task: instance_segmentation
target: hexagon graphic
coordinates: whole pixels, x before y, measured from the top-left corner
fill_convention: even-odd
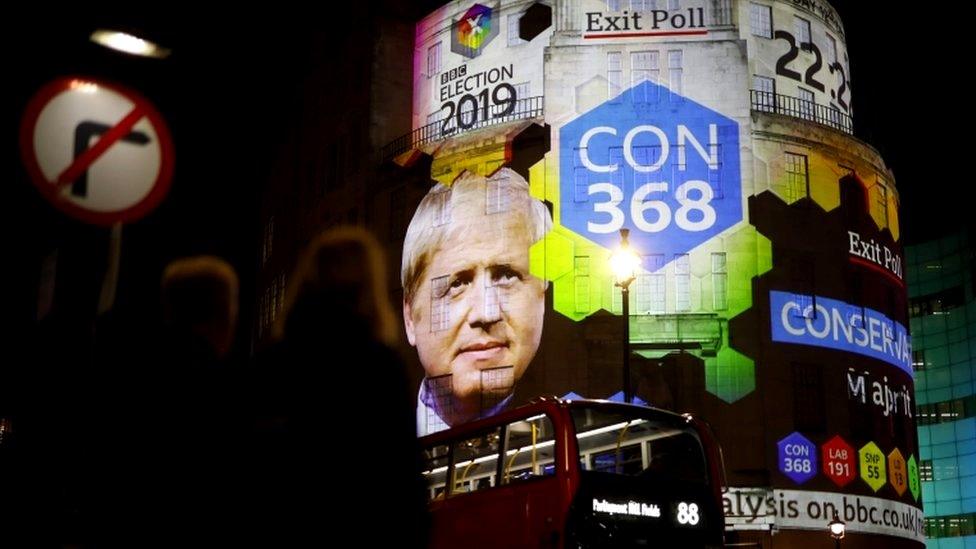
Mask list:
[[[862,479],[872,490],[876,492],[887,483],[887,474],[885,456],[877,445],[873,442],[869,442],[859,449],[859,453],[860,475]]]
[[[645,256],[644,269],[653,272],[741,221],[743,217],[738,122],[650,81],[644,81],[602,103],[560,128],[559,200],[561,205],[561,224],[608,250],[619,244],[619,228],[629,228],[632,246]],[[652,264],[648,259],[651,254],[664,257],[665,261]]]
[[[920,494],[920,482],[918,466],[914,455],[911,455],[907,463],[909,485],[909,489],[914,499],[918,501]]]
[[[905,460],[899,449],[896,448],[888,454],[887,463],[890,483],[899,496],[903,495],[908,488],[909,480],[909,475],[907,469]]]
[[[451,35],[451,48],[452,52],[471,58],[477,57],[483,50],[498,34],[498,9],[475,3],[455,23]]]
[[[788,477],[796,483],[801,484],[816,476],[818,471],[817,462],[817,446],[799,432],[794,432],[778,442],[778,467],[781,473]]]
[[[821,446],[822,456],[822,468],[825,475],[839,487],[843,487],[850,483],[857,475],[857,457],[853,448],[841,436],[837,435]]]

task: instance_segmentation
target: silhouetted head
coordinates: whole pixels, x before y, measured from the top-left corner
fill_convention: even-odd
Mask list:
[[[227,356],[232,344],[237,322],[239,285],[236,273],[232,266],[223,259],[212,256],[196,256],[174,260],[165,268],[161,283],[161,292],[164,321],[169,328],[194,334],[206,340],[212,347],[217,358]]]
[[[342,227],[322,233],[313,240],[302,254],[295,272],[288,284],[282,316],[283,322],[276,326],[277,337],[315,337],[315,331],[331,326],[330,332],[361,329],[374,339],[393,346],[397,338],[395,316],[388,297],[384,254],[377,240],[366,230],[356,227]]]

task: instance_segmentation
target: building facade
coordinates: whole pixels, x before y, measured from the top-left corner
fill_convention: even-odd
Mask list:
[[[944,548],[976,547],[976,397],[972,386],[976,374],[976,268],[972,235],[964,232],[906,248],[906,263],[915,369],[920,461],[919,465],[926,516],[927,547]]]
[[[262,268],[259,335],[273,322],[294,250],[282,253],[282,240],[296,248],[314,229],[342,222],[364,223],[385,240],[391,259],[392,302],[405,313],[404,350],[418,386],[418,427],[427,432],[544,394],[620,399],[622,350],[626,340],[636,397],[656,406],[698,414],[711,422],[724,448],[729,485],[726,506],[728,541],[767,547],[819,547],[829,542],[825,529],[835,512],[849,527],[844,547],[920,547],[924,536],[907,297],[894,178],[876,149],[854,137],[845,29],[826,1],[737,0],[497,0],[493,2],[454,1],[417,15],[410,25],[381,20],[356,66],[370,66],[359,88],[321,87],[350,99],[339,119],[312,127],[341,133],[368,119],[368,129],[351,149],[313,151],[307,158],[325,158],[292,198],[285,199],[271,184],[264,221],[272,252]],[[507,326],[503,348],[516,349],[525,318],[541,324],[541,334],[526,328],[527,352],[473,372],[439,365],[423,346],[462,330],[473,306],[478,314],[466,326]],[[607,263],[624,229],[642,258],[629,293],[629,318],[622,324],[622,299]],[[523,244],[525,227],[503,221],[525,203],[545,207],[544,231]],[[343,150],[355,157],[361,186],[326,186]],[[511,244],[514,258],[496,263],[467,257],[498,242]],[[544,293],[530,299],[516,292],[523,281],[543,281]],[[471,261],[471,268],[451,270],[441,252],[459,250],[447,259]],[[476,247],[450,243],[459,235],[478,239]],[[483,188],[476,199],[453,189]],[[289,159],[299,179],[306,161]],[[536,298],[544,313],[532,318]],[[416,242],[435,244],[418,252]]]

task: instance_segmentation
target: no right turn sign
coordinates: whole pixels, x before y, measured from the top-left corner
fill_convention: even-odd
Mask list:
[[[173,146],[169,131],[157,110],[138,93],[122,86],[89,79],[71,77],[55,80],[41,89],[29,102],[21,124],[20,140],[22,160],[32,180],[48,201],[63,212],[85,222],[102,225],[130,222],[142,217],[158,205],[167,193],[173,173]]]

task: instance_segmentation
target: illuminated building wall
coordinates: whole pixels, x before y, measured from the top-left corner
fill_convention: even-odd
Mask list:
[[[906,268],[910,302],[910,319],[913,342],[920,455],[919,465],[926,516],[927,547],[935,548],[976,547],[976,399],[973,382],[976,377],[976,268],[972,235],[961,233],[906,248]]]
[[[377,186],[367,200],[365,221],[388,239],[396,266],[420,275],[392,297],[405,312],[405,350],[418,382],[418,425],[430,431],[544,394],[621,398],[622,294],[613,284],[607,261],[624,227],[642,258],[641,270],[631,287],[629,329],[633,383],[638,398],[660,407],[697,413],[711,422],[723,443],[730,487],[726,511],[730,542],[760,541],[766,547],[819,547],[829,542],[825,530],[834,510],[849,524],[845,547],[919,547],[923,537],[912,362],[895,180],[877,151],[852,135],[850,71],[842,23],[826,1],[580,0],[542,1],[452,2],[419,19],[413,37],[412,129],[382,147]],[[545,281],[541,338],[511,362],[491,362],[522,345],[519,323],[537,309],[514,289],[532,280]],[[502,221],[514,204],[544,203],[552,227],[524,251],[524,228]],[[468,342],[449,338],[473,308],[510,332]],[[464,412],[459,387],[480,371],[480,410]],[[438,363],[435,354],[456,344],[457,357],[470,351],[465,372]],[[403,250],[404,236],[435,244],[430,253],[413,256]],[[515,258],[496,262],[487,249],[508,242]],[[456,249],[461,268],[437,253]],[[459,235],[479,241],[466,246]]]

